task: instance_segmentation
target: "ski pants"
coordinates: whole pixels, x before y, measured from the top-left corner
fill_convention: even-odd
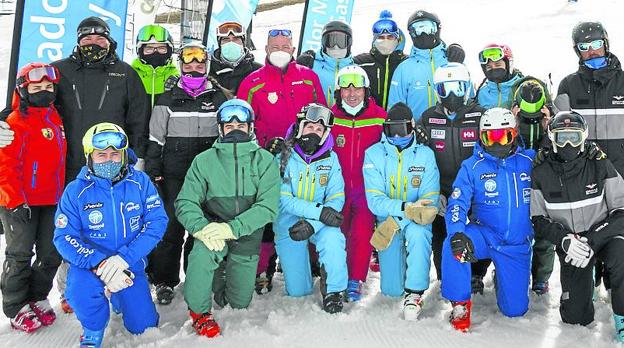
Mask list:
[[[544,282],[548,281],[553,271],[555,251],[553,244],[544,239],[536,239],[533,247],[532,270],[532,278],[533,284],[540,282]]]
[[[464,233],[471,239],[474,245],[474,252],[477,259],[491,259],[494,264],[496,271],[495,285],[496,289],[497,303],[500,310],[505,316],[512,317],[522,316],[527,312],[529,300],[528,294],[531,258],[531,246],[528,242],[524,245],[490,245],[484,237],[487,233],[491,235],[495,233],[485,226],[469,223]],[[470,299],[471,293],[471,268],[469,263],[460,263],[452,254],[449,237],[447,237],[443,246],[442,269],[443,276],[442,283],[442,296],[451,301],[466,301]]]
[[[321,285],[321,292],[323,296],[328,293],[339,292],[347,289],[348,278],[345,244],[345,238],[338,227],[325,226],[311,236],[308,240],[315,245],[318,253],[324,281]],[[308,241],[295,241],[288,235],[278,237],[275,244],[284,276],[286,291],[289,296],[304,296],[312,294],[313,281],[310,269],[310,262]]]
[[[383,250],[378,252],[380,269],[381,285],[381,293],[388,296],[401,296],[406,289],[416,292],[428,289],[429,285],[429,275],[431,262],[432,242],[432,233],[430,228],[411,222],[407,226],[400,231],[396,233],[389,247]]]
[[[104,283],[90,270],[70,265],[67,278],[67,286],[65,294],[67,300],[74,310],[77,318],[83,327],[92,330],[101,330],[107,327],[110,315],[110,308],[109,301],[105,294]],[[115,303],[116,309],[121,311],[125,328],[132,334],[141,334],[149,327],[157,327],[159,316],[152,300],[147,277],[144,271],[144,261],[140,260],[135,267],[130,268],[135,276],[133,285],[111,295],[111,302]]]
[[[346,238],[346,243],[347,263],[350,280],[358,280],[364,282],[366,279],[373,248],[370,242],[374,229],[375,218],[368,208],[364,192],[347,195],[343,210],[344,220],[341,229]]]
[[[180,283],[179,275],[181,254],[184,248],[184,268],[188,265],[188,256],[193,246],[194,238],[189,236],[185,241],[185,229],[179,222],[176,217],[174,203],[181,189],[185,177],[178,178],[174,177],[165,177],[163,187],[164,195],[163,199],[165,208],[169,221],[164,235],[162,239],[150,254],[148,258],[149,259],[147,272],[151,283],[156,284],[164,284],[173,288]]]
[[[9,318],[13,318],[26,303],[46,300],[53,285],[54,276],[61,262],[61,258],[52,242],[54,231],[54,217],[56,210],[56,206],[31,206],[31,220],[26,223],[13,219],[8,211],[4,210],[2,214],[3,225],[7,227],[5,231],[6,244],[4,264],[0,284],[2,295],[3,313]],[[32,259],[35,255],[34,263]]]
[[[585,268],[579,268],[565,262],[565,253],[558,246],[557,251],[561,267],[560,276],[562,291],[560,302],[560,314],[563,322],[572,324],[589,325],[594,319],[593,293],[594,289],[594,264],[598,261],[603,262],[605,269],[608,273],[611,287],[611,300],[613,313],[620,316],[624,315],[624,252],[624,241],[623,237],[614,237],[602,249],[596,252],[594,257]]]

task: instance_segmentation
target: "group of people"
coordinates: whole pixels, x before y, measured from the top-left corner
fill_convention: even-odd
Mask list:
[[[0,120],[0,203],[7,246],[2,276],[3,311],[15,329],[30,333],[54,323],[56,316],[48,298],[56,272],[64,312],[74,311],[82,326],[81,347],[100,347],[112,311],[122,314],[125,327],[135,335],[158,325],[159,315],[151,296],[150,283],[160,307],[174,301],[181,266],[186,273],[183,294],[195,332],[211,338],[221,333],[212,312],[213,305],[247,308],[254,294],[270,292],[278,261],[289,297],[312,295],[315,276],[319,276],[322,308],[329,313],[341,312],[345,302],[360,301],[369,269],[379,268],[382,294],[400,298],[405,320],[417,320],[423,309],[432,258],[443,297],[451,302],[450,323],[461,332],[471,328],[471,294],[483,293],[483,277],[494,262],[496,296],[501,313],[512,318],[527,313],[530,291],[546,294],[556,253],[561,264],[561,318],[566,323],[586,325],[593,321],[592,284],[601,278],[611,293],[617,340],[624,342],[624,263],[619,249],[624,239],[624,166],[621,97],[624,93],[624,73],[616,56],[610,52],[607,31],[597,22],[581,22],[572,30],[573,48],[579,59],[579,70],[562,80],[554,102],[545,83],[516,69],[511,48],[503,44],[487,44],[477,56],[486,78],[475,88],[460,44],[446,44],[440,37],[441,20],[434,14],[420,9],[409,18],[407,30],[413,46],[409,55],[403,53],[407,38],[386,10],[373,25],[371,52],[352,55],[353,31],[347,23],[332,20],[323,27],[321,50],[304,52],[295,60],[292,31],[282,28],[268,30],[265,65],[258,64],[247,47],[246,29],[238,22],[225,22],[217,28],[218,48],[212,52],[197,42],[184,43],[177,51],[178,65],[174,61],[174,42],[165,28],[153,24],[142,28],[137,37],[137,59],[130,65],[118,59],[108,25],[98,17],[85,18],[77,28],[77,45],[70,57],[48,64],[31,62],[20,70],[6,122]]]

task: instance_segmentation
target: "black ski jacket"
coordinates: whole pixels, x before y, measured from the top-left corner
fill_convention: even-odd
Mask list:
[[[369,53],[363,53],[354,57],[354,63],[357,64],[365,70],[370,80],[370,87],[371,93],[378,105],[387,110],[388,96],[393,73],[401,62],[407,58],[402,51],[395,50],[394,52],[386,56],[382,55],[376,48],[372,48]]]
[[[243,79],[256,70],[262,67],[262,64],[255,62],[253,54],[246,49],[245,57],[235,66],[222,59],[220,49],[217,49],[214,53],[211,62],[209,75],[215,77],[221,86],[231,91],[235,96]]]

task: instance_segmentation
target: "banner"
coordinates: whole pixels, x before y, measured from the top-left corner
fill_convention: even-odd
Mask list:
[[[310,50],[319,51],[321,47],[322,30],[324,25],[329,22],[335,20],[341,20],[347,23],[351,22],[352,13],[354,0],[306,0],[298,51],[303,52]]]
[[[44,62],[52,62],[69,56],[77,43],[76,29],[83,19],[90,16],[97,16],[105,20],[111,28],[111,35],[118,43],[117,54],[123,59],[127,5],[127,0],[29,0],[24,2],[18,63],[19,67],[31,62],[39,61]]]
[[[224,22],[234,21],[242,24],[247,29],[256,10],[259,0],[213,0],[212,7],[212,14],[209,21],[208,38],[206,45],[208,48],[217,49],[216,28]]]

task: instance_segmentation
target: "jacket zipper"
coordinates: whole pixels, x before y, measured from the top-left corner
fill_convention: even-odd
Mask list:
[[[236,215],[240,214],[239,195],[239,187],[238,168],[237,147],[237,143],[233,143],[234,148],[233,153],[234,154],[235,178],[235,207]]]
[[[155,101],[155,86],[156,70],[153,66],[152,68],[152,80],[151,99],[151,104],[153,108]]]
[[[123,233],[124,241],[127,236],[126,226],[126,222],[124,212],[123,210],[124,206],[123,202],[120,202],[120,210],[122,221],[123,229]]]
[[[501,107],[502,101],[502,92],[500,87],[500,83],[497,83],[498,97],[498,102],[497,106],[500,107]]]
[[[76,99],[79,111],[80,110],[82,110],[81,102],[80,99],[79,92],[75,84],[72,85],[72,86]]]
[[[298,185],[297,198],[301,199],[302,198],[301,194],[302,192],[303,174],[302,172],[299,172],[299,178]]]
[[[377,73],[377,79],[378,83],[377,94],[380,95],[381,93],[381,83],[380,74],[380,70],[378,67],[376,71]]]
[[[386,59],[385,74],[384,78],[383,93],[383,99],[382,103],[383,105],[383,109],[386,110],[387,106],[387,93],[389,89],[388,88],[389,70],[389,65],[390,55],[388,55]]]
[[[242,193],[241,193],[244,198],[245,195],[245,185],[244,187],[245,179],[244,166],[241,168],[242,172]]]
[[[111,186],[110,191],[111,202],[112,204],[111,206],[113,214],[114,231],[115,235],[115,250],[119,249],[118,248],[118,233],[117,218],[116,213],[114,210],[115,204],[114,195],[113,193],[114,187]]]
[[[304,198],[304,200],[308,200],[309,182],[309,164],[307,164],[306,167],[305,185]]]
[[[105,87],[103,90],[99,104],[98,109],[99,110],[101,110],[102,107],[106,96],[109,89],[109,84],[110,80],[107,80],[106,83]]]
[[[505,160],[503,160],[502,159],[504,168],[503,169],[505,173],[506,186],[507,190],[507,197],[508,203],[507,220],[505,236],[505,240],[506,242],[509,234],[509,228],[511,220],[511,197],[510,186],[509,177],[505,163]]]
[[[432,90],[431,85],[431,80],[428,80],[428,107],[430,107],[435,104],[435,100],[436,98]],[[432,76],[435,74],[435,66],[433,56],[433,52],[431,48],[430,50],[430,60]]]
[[[31,183],[32,188],[33,190],[36,186],[36,177],[38,166],[38,162],[36,161],[34,162],[33,163],[33,173]]]
[[[395,147],[396,152],[397,150],[398,159],[397,178],[397,198],[401,200],[401,193],[400,191],[402,187],[401,178],[402,180],[402,155],[400,151]]]
[[[58,204],[62,191],[61,184],[60,186],[61,180],[60,175],[61,169],[65,165],[63,157],[63,149],[61,137],[62,133],[59,126],[58,128],[54,123],[50,121],[49,116],[51,108],[46,115],[45,119],[53,128],[57,132],[56,136],[57,142],[59,149],[59,153],[61,154],[60,159],[61,161],[60,166],[57,167],[56,176],[56,180],[57,184],[56,191],[55,200]]]
[[[394,191],[395,190],[394,177],[395,176],[391,175],[390,180],[390,198],[393,199],[395,198]]]
[[[311,189],[310,202],[312,202],[314,201],[315,189],[315,178],[316,176],[314,172],[312,178]]]
[[[516,176],[516,175],[515,171],[512,175],[513,175],[514,185],[515,192],[516,204],[516,208],[519,208],[518,188]]]

